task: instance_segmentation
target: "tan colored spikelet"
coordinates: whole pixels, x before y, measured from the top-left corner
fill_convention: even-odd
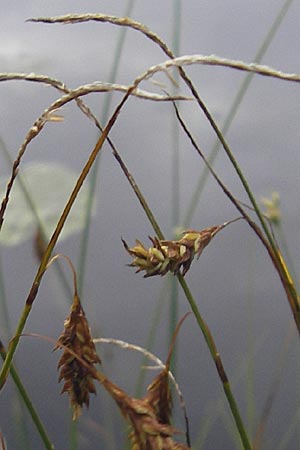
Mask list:
[[[173,435],[178,433],[175,429],[168,424],[161,423],[156,415],[155,407],[149,402],[149,398],[139,399],[128,396],[123,390],[106,378],[102,383],[105,388],[115,400],[122,414],[130,426],[131,430],[129,436],[131,446],[130,450],[187,450],[190,448],[185,445],[174,441]]]
[[[102,362],[96,352],[95,346],[92,340],[87,320],[79,299],[75,294],[69,317],[65,320],[64,327],[64,331],[60,337],[54,350],[61,348],[65,349],[59,361],[58,366],[60,370],[59,381],[64,380],[64,385],[62,389],[62,393],[67,392],[69,396],[71,406],[73,410],[73,420],[76,420],[80,415],[83,404],[89,407],[89,393],[95,394],[96,390],[93,379],[93,374],[94,364]]]
[[[148,387],[147,389],[148,393],[144,399],[152,408],[158,421],[163,424],[170,425],[171,421],[172,398],[170,390],[169,381],[168,368],[166,368],[159,373]]]
[[[185,444],[176,442],[173,437],[180,433],[170,425],[172,404],[170,388],[169,387],[169,371],[172,353],[178,332],[183,322],[189,314],[189,312],[182,317],[177,326],[174,333],[165,367],[155,378],[148,387],[147,394],[143,399],[139,399],[128,396],[125,392],[105,377],[102,381],[103,387],[108,391],[119,407],[122,414],[130,426],[129,438],[131,446],[130,450],[187,450],[190,448]]]
[[[144,278],[159,275],[164,275],[169,272],[175,274],[180,273],[184,276],[188,271],[195,256],[199,258],[202,252],[216,234],[228,224],[220,225],[206,228],[200,231],[192,230],[187,230],[183,232],[183,236],[178,240],[160,240],[156,237],[149,237],[153,246],[147,249],[140,241],[136,240],[136,245],[130,248],[126,242],[122,239],[125,248],[129,254],[133,257],[133,261],[128,265],[137,268],[136,272],[145,271]]]
[[[174,349],[176,339],[180,329],[183,323],[187,317],[190,313],[186,313],[180,320],[175,329],[170,346],[166,364],[163,370],[156,376],[147,389],[148,393],[144,399],[152,408],[158,421],[162,424],[170,425],[171,421],[172,399],[169,381],[169,373],[171,361],[172,354]]]

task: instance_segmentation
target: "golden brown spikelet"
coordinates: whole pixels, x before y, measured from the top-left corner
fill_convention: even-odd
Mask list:
[[[175,442],[173,438],[174,434],[178,433],[175,429],[168,424],[161,423],[156,414],[156,408],[148,396],[143,399],[139,399],[128,396],[125,392],[106,378],[102,384],[114,399],[118,405],[121,412],[124,417],[130,425],[130,432],[129,437],[131,445],[131,450],[187,450],[190,448],[183,444]]]
[[[169,383],[168,369],[164,369],[159,373],[148,387],[148,394],[144,399],[152,408],[155,413],[156,417],[159,422],[163,424],[170,425],[171,421],[171,417],[172,401]]]
[[[153,246],[147,249],[144,246],[140,241],[136,240],[136,245],[130,248],[126,242],[122,239],[125,248],[129,254],[133,257],[133,261],[129,265],[137,268],[136,272],[145,271],[144,277],[149,277],[157,275],[164,275],[169,272],[175,274],[180,273],[184,276],[188,271],[195,256],[199,257],[204,249],[215,235],[219,231],[224,228],[225,224],[206,228],[200,231],[190,230],[184,231],[181,239],[177,240],[160,240],[156,237],[149,237]]]
[[[64,385],[61,392],[67,392],[69,396],[71,406],[73,410],[73,420],[76,420],[80,414],[83,404],[89,407],[89,393],[95,394],[96,390],[93,379],[93,374],[94,364],[102,362],[96,352],[95,346],[92,340],[87,320],[79,299],[75,294],[69,317],[65,320],[64,327],[64,331],[60,337],[54,350],[61,348],[65,349],[59,361],[58,366],[60,370],[59,381],[64,380]]]

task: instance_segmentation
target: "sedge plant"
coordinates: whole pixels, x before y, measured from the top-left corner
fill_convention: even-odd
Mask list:
[[[29,316],[37,299],[41,282],[48,268],[59,237],[83,184],[107,141],[116,160],[134,192],[155,233],[148,247],[138,240],[133,248],[123,239],[124,248],[132,259],[129,264],[148,277],[163,276],[170,273],[176,276],[203,336],[213,361],[240,438],[241,447],[246,450],[254,449],[248,434],[223,361],[214,338],[186,281],[185,276],[196,257],[200,257],[215,235],[235,221],[242,219],[247,223],[265,249],[280,279],[297,329],[300,335],[300,308],[297,290],[289,269],[267,220],[262,212],[251,186],[221,130],[185,70],[185,66],[203,64],[228,68],[294,82],[300,82],[300,75],[284,73],[265,66],[211,56],[195,55],[176,57],[163,40],[142,24],[130,19],[98,14],[77,14],[73,15],[29,19],[33,22],[58,23],[73,23],[93,21],[130,28],[141,33],[161,49],[168,59],[150,68],[135,78],[129,86],[119,86],[88,85],[71,90],[61,83],[46,77],[31,75],[11,74],[3,75],[1,80],[20,79],[47,83],[64,92],[63,96],[54,101],[35,122],[28,132],[13,163],[11,175],[0,210],[0,224],[3,224],[12,189],[28,146],[41,132],[59,108],[75,100],[83,113],[91,119],[100,131],[100,136],[89,155],[66,204],[55,229],[41,256],[41,260],[29,291],[15,331],[7,349],[1,346],[1,353],[4,360],[0,373],[0,389],[4,388],[10,371],[14,377],[13,360]],[[117,120],[122,120],[123,107],[133,95],[160,101],[168,101],[173,107],[175,118],[193,148],[204,163],[224,194],[237,210],[238,217],[222,224],[210,226],[200,230],[188,229],[177,239],[166,239],[159,224],[142,191],[110,137],[110,133]],[[90,393],[95,393],[95,380],[109,392],[131,427],[129,436],[132,450],[185,449],[190,447],[190,442],[178,443],[173,438],[176,431],[171,425],[171,403],[168,385],[170,362],[170,355],[164,369],[148,388],[148,394],[141,399],[131,397],[93,366],[101,362],[90,334],[89,325],[80,300],[76,283],[74,280],[74,294],[70,314],[65,323],[64,331],[55,347],[64,351],[59,363],[60,379],[64,381],[63,391],[69,394],[75,420],[79,417],[83,404],[88,406]],[[240,202],[226,185],[212,166],[191,132],[176,103],[176,101],[194,100],[212,128],[231,164],[248,198],[249,208]],[[178,70],[178,77],[189,89],[191,98],[170,95],[156,96],[139,89],[140,84],[158,72],[167,72],[171,69]],[[123,97],[114,110],[105,126],[101,126],[95,117],[82,101],[81,97],[97,90],[101,92],[107,88],[123,91]]]

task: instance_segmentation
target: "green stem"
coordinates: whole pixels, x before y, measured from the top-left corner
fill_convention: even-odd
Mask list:
[[[192,295],[182,275],[178,273],[177,277],[179,281],[192,310],[206,342],[211,355],[215,363],[218,374],[222,383],[225,394],[239,433],[243,446],[244,450],[251,450],[251,445],[248,437],[241,417],[226,374],[220,355],[217,350],[214,340],[207,325],[203,319]]]
[[[31,305],[26,304],[21,315],[13,340],[11,340],[9,346],[0,374],[0,388],[1,390],[6,380],[11,366],[12,360],[20,338],[20,336],[24,328],[26,321],[31,309]]]
[[[21,334],[24,328],[33,303],[37,295],[42,278],[45,272],[53,250],[74,203],[80,190],[82,185],[86,178],[109,133],[115,122],[124,104],[129,97],[134,87],[131,87],[116,108],[103,132],[99,138],[84,167],[67,202],[59,221],[46,249],[29,293],[23,310],[21,314],[17,328],[13,338],[10,343],[6,357],[0,373],[0,388],[1,390],[7,378],[12,361],[20,339]]]
[[[19,173],[16,180],[19,184],[23,195],[28,207],[31,211],[34,218],[36,222],[36,228],[41,234],[42,238],[45,242],[47,237],[46,233],[45,228],[39,215],[38,210],[34,202],[21,173]],[[55,269],[62,283],[65,292],[68,299],[70,296],[71,291],[66,279],[59,265],[57,265]],[[0,146],[1,150],[5,157],[10,167],[12,167],[14,162],[11,156],[3,139],[0,136]]]
[[[212,356],[216,364],[223,386],[227,398],[233,415],[235,419],[238,429],[240,435],[244,446],[244,450],[250,450],[251,448],[235,401],[232,393],[230,387],[227,377],[224,378],[225,372],[222,365],[219,354],[217,352],[211,335],[200,314],[193,298],[182,276],[178,275],[179,280],[182,286],[204,336]],[[114,155],[118,161],[126,177],[130,183],[142,206],[151,224],[159,239],[164,239],[164,236],[153,214],[144,197],[126,166],[118,152],[113,147]]]
[[[13,366],[11,366],[10,372],[14,382],[26,406],[27,410],[31,416],[31,417],[44,444],[47,450],[54,450],[54,446],[50,440],[42,422],[41,421],[37,413],[23,384],[22,383],[20,378],[17,372]],[[5,360],[6,356],[6,352],[1,342],[0,343],[0,353],[3,360]]]
[[[257,63],[261,62],[262,59],[270,45],[291,4],[293,0],[286,0],[274,20],[266,36],[256,54],[253,61]],[[245,77],[234,99],[223,125],[222,131],[224,137],[226,135],[236,115],[240,105],[246,93],[254,75],[253,73],[248,73]],[[204,167],[202,174],[200,177],[194,193],[191,198],[190,204],[189,204],[184,221],[184,227],[188,226],[192,219],[195,208],[206,182],[209,172],[208,168]],[[217,140],[212,149],[207,159],[211,166],[213,165],[220,148],[220,141]]]
[[[172,175],[171,192],[172,199],[171,200],[171,225],[173,233],[175,229],[179,226],[180,220],[180,171],[179,148],[179,128],[177,120],[172,115],[171,134],[172,162],[172,167],[171,171]],[[178,321],[178,286],[173,277],[172,276],[171,283],[170,297],[169,318],[169,343],[171,343],[176,325]],[[181,0],[173,0],[173,26],[172,47],[175,55],[179,55],[180,49],[181,13]],[[173,353],[173,357],[171,363],[171,369],[176,377],[176,370],[177,352],[175,346]],[[178,71],[175,71],[174,75],[173,75],[176,82],[178,81]],[[172,94],[174,95],[178,92],[178,87],[174,86]]]
[[[267,250],[272,262],[278,273],[286,293],[289,304],[292,311],[296,326],[300,336],[300,307],[297,292],[290,273],[273,237],[259,208],[246,179],[240,167],[237,163],[231,150],[213,118],[200,98],[198,93],[189,79],[183,71],[182,75],[187,84],[190,88],[199,106],[203,111],[220,140],[224,149],[236,171],[240,179],[258,217],[261,223],[265,235],[255,222],[251,219],[233,195],[220,179],[205,157],[202,151],[189,131],[181,117],[175,102],[173,102],[177,117],[183,129],[189,138],[193,146],[204,161],[213,176],[224,192],[237,209],[241,213]],[[178,69],[182,72],[182,68]]]
[[[257,235],[267,249],[273,263],[279,275],[286,293],[299,334],[300,334],[300,306],[298,296],[290,274],[270,231],[259,208],[255,198],[245,177],[222,133],[210,112],[200,97],[190,78],[187,76],[182,67],[178,68],[182,78],[191,91],[200,108],[204,114],[221,143],[223,148],[235,170],[246,192],[256,214],[260,222],[268,242],[266,242],[259,227],[252,221],[247,219],[247,222]],[[233,197],[228,191],[227,194],[232,201]],[[234,203],[240,212],[241,211],[241,207],[235,203]],[[246,218],[245,214],[242,215]]]
[[[90,194],[85,212],[85,223],[80,245],[80,252],[78,272],[78,286],[80,297],[82,296],[85,274],[86,263],[88,244],[90,232],[90,225],[92,214],[92,208],[96,189],[97,177],[99,170],[99,165],[100,159],[96,161],[96,162],[92,170],[90,178]],[[109,82],[114,83],[116,80],[117,74],[121,59],[122,52],[125,42],[126,28],[121,28],[118,38],[116,49],[114,53],[114,58],[109,77],[108,78]],[[107,121],[112,98],[112,93],[109,93],[105,98],[102,116],[102,124]],[[126,17],[130,16],[134,6],[135,0],[128,0],[124,15]]]

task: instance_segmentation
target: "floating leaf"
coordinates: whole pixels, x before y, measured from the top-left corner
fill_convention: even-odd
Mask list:
[[[28,165],[21,169],[16,182],[13,188],[7,210],[4,217],[4,221],[0,236],[0,244],[7,246],[13,246],[25,241],[34,236],[40,227],[43,231],[47,239],[49,239],[54,230],[65,205],[75,185],[78,175],[75,171],[61,164],[50,162],[48,163],[37,163]],[[90,193],[89,185],[85,184],[82,188],[71,211],[63,230],[60,239],[65,239],[74,233],[78,232],[83,229],[84,225],[85,210]],[[2,176],[0,179],[0,188],[1,198],[3,198],[8,180],[9,176]],[[28,193],[31,199],[31,206],[29,202],[24,190]],[[36,214],[33,211],[32,204],[34,207]]]

